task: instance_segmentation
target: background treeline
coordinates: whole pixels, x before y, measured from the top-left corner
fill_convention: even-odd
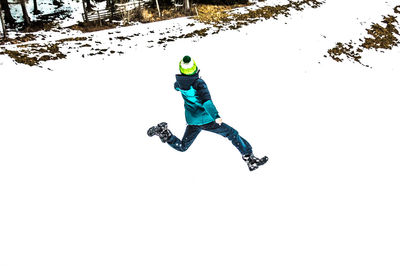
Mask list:
[[[38,0],[0,0],[0,8],[2,11],[1,16],[8,28],[25,27],[29,27],[32,23],[31,15],[36,15],[36,21],[41,20],[46,20],[46,22],[51,22],[51,19],[55,19],[58,16],[50,16],[53,14],[46,14],[42,16],[40,15],[43,13],[38,6]],[[248,0],[189,0],[192,5],[194,3],[199,4],[222,5],[244,4],[248,2]],[[161,8],[168,8],[174,6],[175,1],[182,3],[187,0],[158,0],[158,3]],[[20,11],[19,17],[23,18],[23,22],[17,22],[17,19],[13,17],[10,6],[16,4],[20,6]],[[98,0],[78,0],[84,4],[87,11],[91,11],[95,6],[96,2],[103,2]],[[51,3],[57,8],[67,5],[69,0],[47,0]],[[126,0],[103,0],[107,2],[106,7],[109,9],[113,8],[116,3],[122,3],[129,2]],[[146,1],[140,0],[144,5],[148,5],[150,7],[156,7],[156,0],[152,0]],[[27,4],[29,1],[33,6],[33,10],[27,10]]]

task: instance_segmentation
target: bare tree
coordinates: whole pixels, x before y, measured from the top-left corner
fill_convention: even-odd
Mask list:
[[[89,12],[93,10],[93,7],[90,1],[91,0],[82,0],[86,2],[86,10],[89,11]]]
[[[15,24],[15,19],[12,17],[9,5],[8,0],[0,0],[3,11],[4,9],[5,16],[4,18],[6,23],[7,23],[12,26]]]
[[[109,0],[111,1],[110,5],[111,4],[109,9],[111,12],[110,22],[112,22],[112,20],[114,17],[114,13],[116,9],[115,2],[115,0]]]
[[[37,0],[33,0],[34,5],[33,14],[35,14],[36,15],[41,13],[38,9]]]
[[[21,7],[23,14],[23,15],[25,26],[29,26],[31,23],[31,21],[26,8],[25,0],[20,0]]]
[[[0,1],[0,21],[2,25],[3,34],[3,38],[6,39],[7,35],[6,31],[5,22],[3,18],[2,5]]]
[[[184,11],[186,14],[190,13],[191,7],[191,5],[189,0],[184,0]]]

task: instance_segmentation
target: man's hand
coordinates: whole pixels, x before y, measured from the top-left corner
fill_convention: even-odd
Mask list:
[[[217,118],[215,121],[217,124],[222,125],[222,118]]]

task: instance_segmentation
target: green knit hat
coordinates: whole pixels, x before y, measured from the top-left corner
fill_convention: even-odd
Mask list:
[[[179,65],[179,69],[182,74],[187,75],[192,75],[196,73],[198,69],[196,64],[194,60],[189,56],[184,56],[182,60],[180,61]]]

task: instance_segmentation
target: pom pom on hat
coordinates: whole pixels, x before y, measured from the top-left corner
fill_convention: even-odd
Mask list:
[[[196,64],[194,60],[189,56],[185,55],[187,56],[182,57],[184,58],[180,61],[179,66],[180,72],[185,75],[192,75],[196,73],[198,69]]]
[[[182,60],[185,64],[189,63],[191,61],[191,57],[189,56],[184,56]]]

